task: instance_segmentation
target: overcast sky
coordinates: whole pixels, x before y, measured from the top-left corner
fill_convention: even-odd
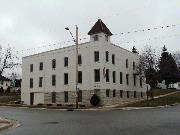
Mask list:
[[[82,42],[88,41],[88,37],[87,33],[97,20],[99,18],[101,18],[111,31],[112,33],[117,35],[112,36],[112,42],[120,45],[120,46],[130,50],[135,45],[139,50],[143,48],[144,45],[151,45],[159,49],[165,44],[170,51],[180,50],[180,0],[0,0],[0,44],[5,47],[9,44],[17,50],[27,55],[28,49],[30,54],[39,52],[37,51],[47,50],[59,47],[66,46],[71,43],[64,43],[62,42],[71,40],[69,33],[64,28],[68,25],[74,34],[76,23],[79,28],[79,34],[81,38],[87,37]],[[164,26],[170,25],[175,25],[175,27],[139,32],[136,33],[132,31]],[[129,34],[120,35],[122,32],[132,32]],[[34,50],[31,48],[38,48]]]

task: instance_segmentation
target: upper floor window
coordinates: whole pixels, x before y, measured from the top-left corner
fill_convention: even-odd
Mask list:
[[[116,73],[117,72],[113,71],[113,83],[116,83]]]
[[[110,61],[109,60],[109,52],[107,50],[105,53],[106,58],[106,62]]]
[[[30,88],[33,88],[33,78],[30,78]]]
[[[65,57],[64,60],[64,67],[68,67],[68,57]]]
[[[39,77],[39,87],[42,87],[43,77]]]
[[[109,69],[106,69],[106,82],[109,82]]]
[[[135,70],[135,62],[133,62],[133,70]]]
[[[67,85],[68,83],[68,73],[64,73],[64,85]]]
[[[99,36],[97,35],[96,35],[92,38],[94,38],[94,41],[98,41],[99,40]]]
[[[129,74],[126,74],[126,84],[129,85]]]
[[[133,74],[134,84],[135,87],[136,85],[136,74]]]
[[[105,41],[108,41],[108,35],[105,35]]]
[[[40,62],[39,66],[39,70],[43,70],[43,62]]]
[[[100,82],[100,69],[95,69],[94,72],[94,76],[95,82]]]
[[[112,54],[112,64],[115,64],[115,56],[116,55]]]
[[[56,59],[53,59],[52,62],[52,69],[55,69],[56,67]]]
[[[30,72],[33,72],[33,64],[30,64]]]
[[[82,83],[82,71],[78,71],[78,83]]]
[[[56,75],[52,75],[52,86],[55,86],[56,84]]]
[[[120,84],[124,83],[123,82],[123,75],[121,71],[120,73]]]
[[[82,63],[82,59],[81,55],[78,55],[78,65],[81,65]]]
[[[126,59],[126,68],[128,68],[128,59]]]
[[[99,51],[95,51],[94,54],[94,61],[97,62],[99,61]]]

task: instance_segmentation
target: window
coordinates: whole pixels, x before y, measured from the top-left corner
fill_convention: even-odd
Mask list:
[[[81,55],[78,55],[78,65],[81,65],[82,63],[82,59]]]
[[[52,92],[52,103],[56,103],[56,92]]]
[[[135,70],[135,62],[133,62],[133,70]]]
[[[120,84],[124,83],[123,82],[123,75],[121,71],[120,73]]]
[[[136,86],[136,74],[133,74],[134,86]]]
[[[105,41],[108,41],[108,35],[105,35]]]
[[[94,91],[94,95],[95,94],[98,96],[100,96],[100,89],[95,89]]]
[[[136,95],[136,91],[134,91],[134,98],[138,97]]]
[[[68,102],[68,91],[65,91],[64,94],[64,102]]]
[[[82,90],[79,90],[78,93],[78,102],[82,102]]]
[[[64,60],[64,67],[68,67],[68,57],[65,57]]]
[[[52,69],[55,69],[56,67],[56,59],[53,59],[52,62]]]
[[[95,51],[94,54],[94,61],[97,62],[99,61],[99,51]]]
[[[110,95],[110,90],[108,88],[106,91],[106,97],[109,97]]]
[[[39,87],[42,87],[43,77],[39,77]]]
[[[64,85],[67,85],[68,83],[68,73],[64,73]]]
[[[52,86],[55,86],[56,84],[56,75],[52,75]]]
[[[30,88],[33,88],[33,78],[30,78]]]
[[[129,91],[127,91],[127,98],[129,98]]]
[[[120,97],[123,98],[123,90],[120,90]]]
[[[126,59],[126,68],[128,68],[128,59]]]
[[[33,72],[33,64],[30,64],[30,72]]]
[[[142,89],[142,77],[140,77],[140,86]]]
[[[82,71],[78,71],[78,83],[82,83]]]
[[[106,82],[109,82],[109,69],[106,69]]]
[[[116,97],[116,90],[113,90],[113,97]]]
[[[129,74],[126,74],[126,84],[129,85]]]
[[[143,97],[143,92],[141,92],[141,97]]]
[[[116,73],[117,72],[113,71],[113,83],[116,83]]]
[[[98,41],[99,39],[98,35],[96,35],[92,38],[94,38],[94,41]]]
[[[43,62],[40,62],[39,66],[39,70],[43,70]]]
[[[94,78],[95,76],[94,80],[95,78],[95,82],[100,82],[100,69],[95,69],[94,72]]]
[[[112,64],[115,64],[115,56],[116,55],[112,54]]]
[[[109,60],[109,52],[107,50],[105,53],[106,58],[106,62],[110,61]]]

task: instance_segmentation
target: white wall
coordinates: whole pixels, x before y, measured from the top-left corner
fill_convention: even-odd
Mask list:
[[[112,89],[130,91],[145,91],[145,87],[140,88],[139,84],[139,80],[137,78],[137,84],[134,88],[133,79],[133,61],[138,62],[138,55],[134,54],[133,53],[122,48],[114,45],[109,42],[102,40],[98,41],[93,41],[89,42],[79,45],[79,53],[82,57],[82,65],[78,67],[80,72],[82,70],[82,84],[79,84],[79,88],[82,90],[106,89]],[[22,99],[25,103],[29,103],[28,97],[30,92],[50,92],[75,91],[75,73],[76,55],[75,46],[71,46],[46,52],[26,57],[23,58],[22,71]],[[101,82],[97,83],[94,82],[94,69],[100,69],[101,75],[101,79],[100,77]],[[106,67],[106,69],[110,69],[110,82],[106,82],[105,78],[103,76],[103,68]],[[99,51],[100,57],[100,62],[94,62],[94,51]],[[69,73],[69,85],[64,85],[64,73]],[[56,86],[52,86],[51,76],[54,74],[56,75]],[[116,71],[116,83],[112,83],[112,71]],[[106,63],[105,58],[105,51],[109,51],[109,62]],[[39,89],[39,77],[43,77],[43,87]],[[56,68],[54,71],[52,68],[52,63],[51,63],[53,59],[56,59]],[[119,77],[120,72],[123,72],[123,84],[120,84]],[[64,67],[64,57],[68,57],[68,67]],[[34,78],[34,85],[32,89],[30,89],[30,78]],[[129,86],[126,85],[126,73],[130,74],[129,75]],[[43,61],[43,70],[39,72],[39,63]],[[115,65],[112,64],[112,54],[115,54]],[[128,59],[129,64],[129,68],[126,70],[126,59]],[[30,73],[30,64],[33,64],[33,71],[34,72]],[[41,101],[43,100],[41,96],[38,95]],[[100,35],[103,36],[102,32]]]

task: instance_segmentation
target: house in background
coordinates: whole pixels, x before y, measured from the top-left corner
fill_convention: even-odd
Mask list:
[[[11,80],[3,76],[0,76],[0,89],[3,89],[4,92],[6,92],[9,86],[10,89],[11,84]]]
[[[145,83],[143,79],[136,75],[136,65],[139,60],[139,55],[123,48],[112,43],[110,39],[112,34],[105,24],[99,19],[88,33],[90,37],[90,41],[85,43],[79,44],[78,53],[78,74],[79,102],[88,106],[90,105],[90,99],[94,93],[100,97],[102,106],[103,105],[122,104],[146,98],[146,87]],[[41,103],[46,104],[52,103],[55,104],[59,103],[63,104],[76,102],[76,46],[72,46],[66,47],[24,57],[22,61],[22,82],[21,99],[24,104],[29,104],[33,105]]]

